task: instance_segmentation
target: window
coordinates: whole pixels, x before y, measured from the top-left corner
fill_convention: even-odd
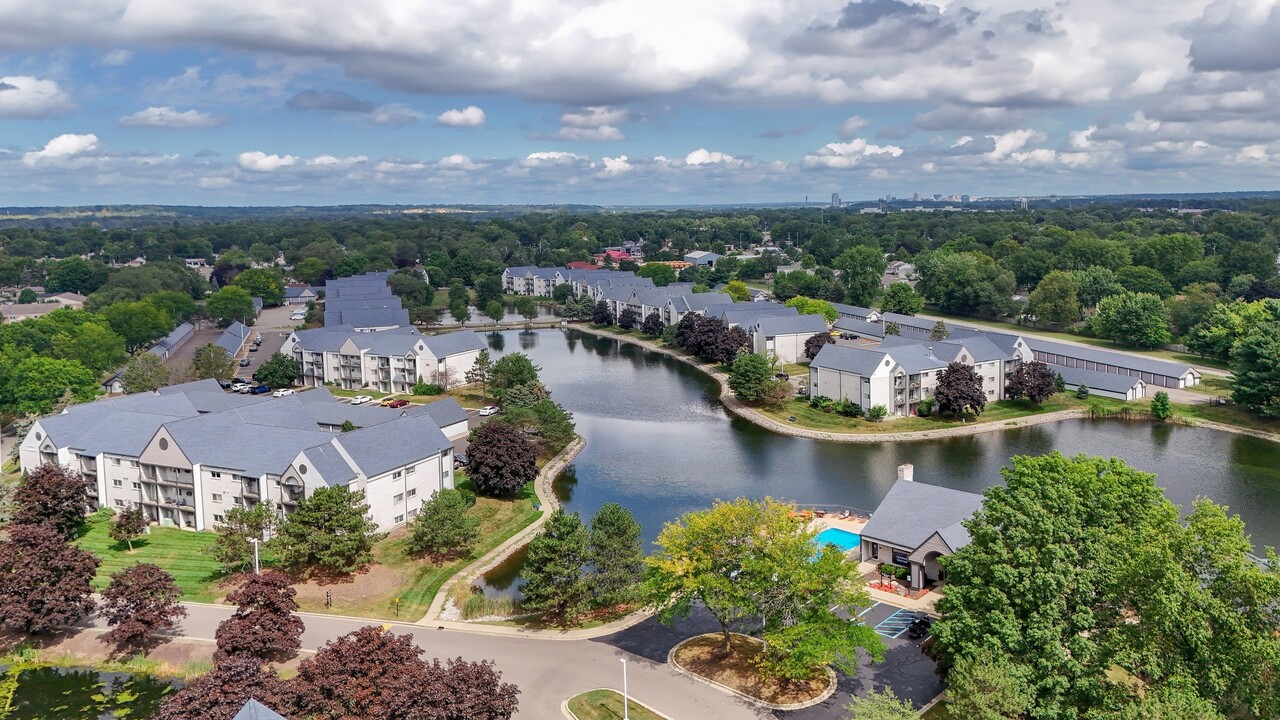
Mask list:
[[[132,482],[131,484],[133,489],[137,490],[141,489],[141,485],[140,482]]]
[[[128,465],[132,468],[136,468],[140,466],[139,465],[138,461],[134,460],[130,460]]]
[[[116,507],[124,507],[124,501],[120,499],[116,499],[114,502]]]
[[[408,474],[414,474],[416,471],[416,466],[410,466],[405,469],[405,473]]]
[[[395,504],[401,504],[404,500],[404,495],[405,494],[401,493],[394,496],[393,500]]]
[[[402,513],[402,515],[397,515],[394,520],[395,523],[398,524],[403,522],[405,517]]]
[[[120,463],[120,458],[112,458],[112,465],[115,466],[120,466],[121,462]]]
[[[417,490],[418,489],[415,488],[407,490],[406,496],[412,498],[410,497],[415,497],[417,494]]]
[[[417,516],[419,511],[418,509],[413,509],[408,512],[408,517],[412,518]]]
[[[210,473],[210,477],[213,478],[221,478],[222,476],[221,472],[217,471],[211,471]]]
[[[395,479],[401,478],[403,475],[403,471],[398,470],[393,472],[392,478]]]
[[[115,479],[111,482],[113,482],[113,487],[123,487],[123,481],[119,479]]]
[[[220,522],[218,523],[224,522],[225,519],[223,515],[215,514],[214,513],[213,518],[214,522]]]
[[[223,495],[218,493],[213,493],[211,497],[212,502],[219,503],[223,502]]]
[[[243,506],[243,498],[240,496],[233,496],[233,504],[237,506]]]

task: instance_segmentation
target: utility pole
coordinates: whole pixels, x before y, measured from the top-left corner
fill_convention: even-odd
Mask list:
[[[620,658],[623,670],[623,684],[624,716],[623,720],[629,720],[629,704],[627,684],[626,659],[624,658]]]
[[[259,556],[259,538],[248,538],[253,547],[253,555],[254,575],[260,575]]]

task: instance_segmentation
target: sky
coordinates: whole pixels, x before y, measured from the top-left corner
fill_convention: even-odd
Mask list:
[[[0,206],[140,203],[213,205],[581,203],[611,205],[789,202],[942,195],[998,196],[1271,190],[1280,182],[1280,0],[990,0],[923,2],[896,0],[360,0],[0,0]]]

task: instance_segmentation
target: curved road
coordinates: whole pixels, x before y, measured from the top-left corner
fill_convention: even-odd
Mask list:
[[[418,625],[300,613],[306,627],[302,640],[303,650],[315,650],[331,639],[371,624],[384,624],[394,632],[414,635],[414,641],[425,649],[425,657],[459,657],[469,660],[493,660],[505,679],[521,688],[519,717],[539,720],[561,718],[560,705],[567,698],[590,689],[602,687],[621,688],[622,658],[627,660],[628,688],[634,698],[677,720],[742,720],[773,717],[771,711],[756,708],[715,688],[693,680],[650,658],[663,657],[676,634],[665,628],[635,629],[597,640],[562,640],[500,636],[452,630],[438,630]],[[235,607],[186,603],[189,615],[182,623],[180,636],[192,639],[213,641],[217,625],[230,616]],[[623,635],[623,643],[634,647],[639,654],[619,649],[610,642]],[[702,632],[705,628],[685,626],[678,631],[681,638]],[[105,622],[95,618],[92,625],[105,630]]]

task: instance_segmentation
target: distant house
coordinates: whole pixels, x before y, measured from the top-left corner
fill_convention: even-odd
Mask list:
[[[1074,391],[1083,385],[1089,389],[1089,394],[1127,401],[1135,400],[1145,397],[1147,392],[1147,383],[1140,378],[1127,375],[1100,372],[1078,368],[1058,366],[1049,366],[1050,369],[1061,375],[1067,390]]]
[[[921,589],[927,584],[946,579],[938,559],[958,551],[970,542],[970,535],[961,523],[971,517],[981,507],[983,496],[976,494],[913,481],[913,465],[906,464],[899,467],[897,480],[861,531],[861,550],[863,560],[875,563],[887,563],[909,569],[908,584],[913,589]]]
[[[194,335],[194,326],[190,323],[182,323],[173,331],[150,348],[149,352],[163,359],[167,359]]]
[[[714,267],[715,263],[721,259],[722,255],[707,251],[693,251],[684,255],[684,260],[696,266]]]
[[[284,293],[284,305],[303,305],[317,300],[317,294],[309,285],[298,283],[291,283],[286,286]]]
[[[824,316],[813,314],[804,315],[774,315],[761,317],[749,329],[753,342],[753,351],[768,356],[772,353],[781,363],[797,363],[805,358],[805,342],[816,334],[829,332]]]

